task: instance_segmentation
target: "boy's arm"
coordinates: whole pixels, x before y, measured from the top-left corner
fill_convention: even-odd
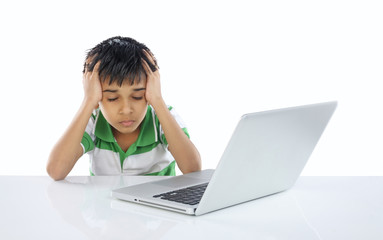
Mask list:
[[[98,102],[101,101],[102,95],[101,85],[98,76],[98,63],[93,72],[85,72],[83,81],[85,96],[80,108],[68,128],[52,150],[47,165],[47,173],[55,180],[62,180],[68,175],[77,161],[83,154],[83,149],[81,145],[81,141],[88,122],[94,109],[97,108]]]
[[[145,96],[147,101],[154,109],[163,129],[168,145],[168,149],[172,154],[176,161],[178,166],[183,174],[201,170],[201,160],[199,152],[191,141],[183,131],[171,114],[162,97],[161,92],[159,71],[152,72],[146,61],[142,60],[147,76],[147,82]],[[153,58],[149,53],[145,52],[149,60],[154,64]]]
[[[162,101],[157,103],[156,105],[152,105],[160,122],[165,135],[166,139],[168,143],[168,149],[172,154],[176,161],[179,168],[182,172],[184,174],[201,170],[201,162],[200,155],[198,151],[194,145],[179,125],[171,114],[166,104]]]
[[[63,135],[56,144],[52,150],[48,160],[47,169],[49,176],[56,180],[61,180],[65,178],[69,173],[72,169],[77,161],[83,154],[83,149],[80,143],[82,139],[85,129],[93,111],[85,101],[84,101],[72,122],[68,128]]]

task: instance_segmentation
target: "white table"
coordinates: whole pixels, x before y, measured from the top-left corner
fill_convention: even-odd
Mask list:
[[[0,176],[0,239],[130,239],[245,239],[333,239],[339,240],[366,239],[370,240],[383,239],[383,177],[300,177],[295,186],[289,191],[197,217],[184,215],[113,199],[110,195],[110,189],[157,179],[161,177],[68,177],[63,181],[55,182],[48,177],[14,176]]]

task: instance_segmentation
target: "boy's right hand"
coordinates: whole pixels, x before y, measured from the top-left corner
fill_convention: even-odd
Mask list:
[[[92,72],[87,71],[89,70],[85,66],[85,71],[83,75],[84,98],[84,102],[85,101],[93,107],[93,109],[94,109],[98,108],[98,104],[102,99],[102,90],[101,83],[99,77],[98,69],[100,64],[100,62],[98,62],[95,66]]]

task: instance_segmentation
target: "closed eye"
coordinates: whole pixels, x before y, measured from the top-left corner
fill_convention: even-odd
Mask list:
[[[133,99],[138,100],[142,100],[144,98],[142,97],[132,97]]]
[[[115,98],[108,98],[107,100],[110,102],[116,101],[118,98],[117,97]]]

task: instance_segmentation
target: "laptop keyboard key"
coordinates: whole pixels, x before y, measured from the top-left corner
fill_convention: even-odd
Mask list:
[[[153,197],[175,202],[191,205],[194,205],[199,203],[205,191],[208,184],[209,183],[205,183],[205,184],[198,185],[181,189],[174,191],[164,193],[155,195]]]

